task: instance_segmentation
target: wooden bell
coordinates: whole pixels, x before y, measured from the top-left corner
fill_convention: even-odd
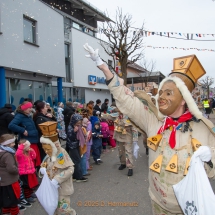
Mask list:
[[[127,133],[126,129],[123,129],[122,134],[127,134]]]
[[[160,134],[158,134],[155,136],[147,138],[147,146],[153,150],[156,151],[162,138],[162,135]]]
[[[195,153],[196,149],[197,151],[199,147],[202,146],[200,142],[194,138],[193,137],[191,141],[192,145],[192,148]]]
[[[117,131],[118,130],[118,126],[115,126],[114,130]]]
[[[188,172],[190,164],[191,157],[189,155],[186,161],[186,166],[185,167],[184,174],[182,175],[186,176]]]
[[[178,173],[178,155],[176,154],[174,154],[168,164],[166,168],[167,171],[175,173]]]
[[[161,169],[161,168],[163,157],[162,153],[161,156],[160,154],[154,162],[153,162],[149,168],[154,171],[158,173],[160,173]]]
[[[117,132],[122,132],[122,129],[119,125],[117,128]]]

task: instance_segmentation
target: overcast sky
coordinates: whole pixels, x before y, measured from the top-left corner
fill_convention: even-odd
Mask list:
[[[214,41],[200,41],[182,40],[166,38],[158,36],[151,36],[144,39],[144,45],[168,47],[189,48],[211,49],[215,50],[215,1],[209,0],[106,0],[108,1],[100,0],[87,0],[102,11],[108,11],[110,17],[114,20],[115,12],[118,7],[122,8],[123,12],[133,15],[134,27],[140,27],[142,22],[144,22],[146,30],[158,32],[172,32],[191,33],[214,34],[214,37],[210,36],[206,36],[201,39],[214,40]],[[215,78],[215,52],[191,50],[184,51],[180,50],[157,49],[145,48],[145,56],[148,61],[152,59],[156,61],[156,70],[161,72],[165,75],[169,74],[173,67],[173,58],[192,54],[196,54],[209,76]],[[179,35],[175,35],[173,36],[179,37]],[[197,39],[199,38],[195,37],[193,38]]]

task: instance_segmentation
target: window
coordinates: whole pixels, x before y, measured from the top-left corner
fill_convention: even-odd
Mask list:
[[[73,22],[72,26],[75,28],[80,30],[80,25],[74,22]]]
[[[71,82],[70,67],[70,55],[69,48],[69,44],[65,44],[65,61],[66,75],[66,82]]]
[[[27,42],[31,43],[36,44],[36,24],[37,22],[29,17],[28,17],[24,15],[23,20],[23,29],[24,37],[24,41]]]

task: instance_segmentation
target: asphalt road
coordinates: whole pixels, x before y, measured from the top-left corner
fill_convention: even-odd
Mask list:
[[[118,153],[118,149],[111,150],[107,153],[102,155],[102,160],[105,162],[99,166],[94,165],[93,169],[90,173],[89,182],[79,183],[74,182],[74,193],[71,197],[71,205],[76,211],[78,215],[147,215],[151,215],[151,205],[148,190],[149,185],[148,182],[148,159],[145,153],[145,149],[143,146],[141,138],[139,142],[140,149],[138,158],[135,162],[134,174],[131,178],[127,176],[127,169],[120,171],[118,170],[119,164]],[[46,215],[46,213],[38,202],[33,203],[33,206],[25,211],[24,215]],[[121,204],[126,204],[130,204],[130,206],[118,206]],[[215,122],[215,117],[213,114],[211,121]],[[215,182],[212,180],[212,187],[215,188]]]

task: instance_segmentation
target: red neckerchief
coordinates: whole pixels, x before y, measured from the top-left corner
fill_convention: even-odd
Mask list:
[[[192,114],[188,111],[187,111],[182,115],[180,116],[178,120],[174,120],[170,117],[167,117],[164,123],[161,127],[158,132],[158,134],[162,133],[163,131],[171,127],[172,125],[172,131],[170,135],[169,142],[170,147],[173,149],[175,147],[176,143],[176,137],[175,139],[176,132],[176,128],[179,124],[187,121],[193,118]]]

